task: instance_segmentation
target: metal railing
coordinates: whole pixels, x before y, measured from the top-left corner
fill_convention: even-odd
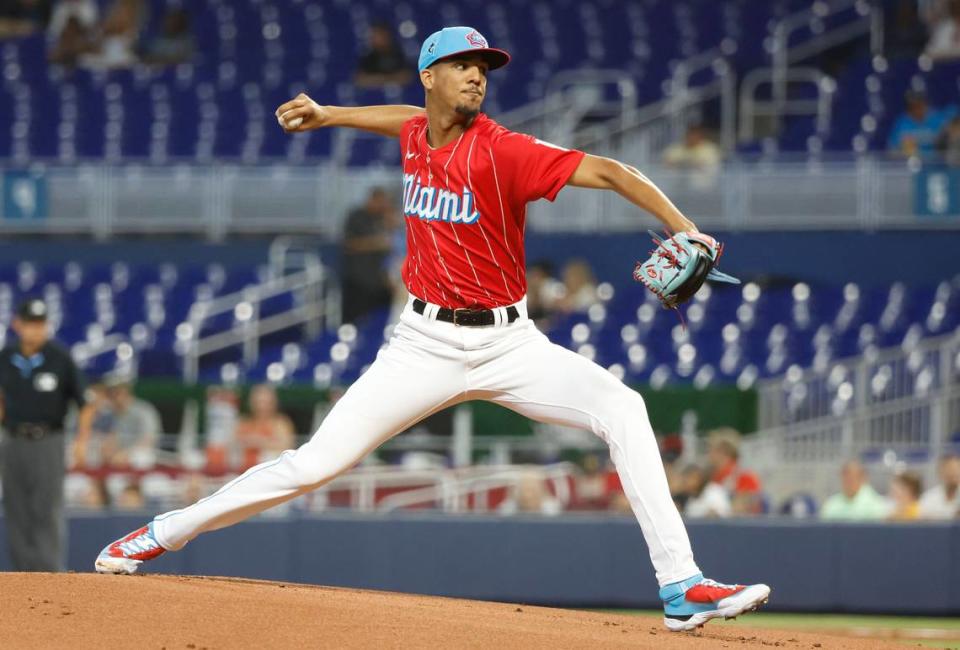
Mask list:
[[[759,431],[746,439],[740,451],[745,465],[756,468],[765,479],[767,491],[778,499],[794,492],[805,492],[821,498],[838,489],[840,464],[849,459],[870,460],[875,474],[888,478],[907,465],[920,472],[931,482],[936,480],[936,461],[941,453],[955,443],[951,440],[960,430],[960,333],[904,347],[871,352],[862,357],[838,362],[821,371],[792,369],[785,377],[760,383],[758,399]]]
[[[774,84],[773,76],[774,68],[758,68],[745,75],[741,84],[739,101],[741,118],[738,138],[742,141],[752,141],[755,137],[756,117],[764,117],[778,119],[786,115],[814,115],[816,119],[816,133],[825,133],[829,127],[831,117],[833,96],[836,90],[836,84],[834,80],[817,69],[810,67],[797,67],[781,71],[783,83],[806,84],[812,87],[816,95],[814,99],[775,100],[765,101],[757,99],[759,88],[766,84]]]
[[[629,151],[631,157],[621,158],[636,164],[647,164],[654,160],[657,153],[670,143],[679,140],[687,124],[700,120],[703,108],[707,103],[720,98],[720,139],[724,150],[732,150],[735,143],[736,105],[736,73],[727,58],[737,50],[733,43],[711,49],[675,63],[664,98],[598,124],[579,129],[566,144],[590,151],[611,151],[619,149]],[[694,85],[693,79],[708,73],[708,80]]]
[[[201,166],[191,166],[190,180],[179,188],[180,167],[157,167],[135,184],[129,181],[127,168],[100,168],[87,184],[78,182],[90,173],[85,168],[49,168],[45,173],[51,213],[44,219],[0,219],[0,235],[87,232],[103,237],[139,232],[180,232],[211,236],[227,233],[307,234],[338,240],[347,211],[362,202],[372,186],[400,189],[399,170],[295,166],[247,167],[230,174]],[[638,129],[603,139],[586,131],[581,147],[594,154],[611,156],[642,168],[680,208],[705,227],[730,229],[805,228],[850,229],[909,228],[958,228],[960,221],[956,216],[917,216],[918,174],[927,173],[923,167],[881,157],[742,157],[730,159],[716,170],[699,171],[674,169],[654,162],[644,164],[674,133],[667,119],[643,112],[637,115],[656,121],[656,129]],[[636,208],[613,193],[567,188],[553,206],[542,202],[531,205],[529,226],[540,231],[637,230],[641,218]],[[103,201],[100,181],[111,185],[110,201]]]
[[[308,324],[319,327],[319,319],[324,315],[323,294],[325,273],[322,267],[310,267],[301,272],[276,278],[209,301],[193,303],[186,322],[177,327],[178,344],[183,354],[183,379],[190,384],[198,380],[200,357],[237,345],[242,346],[244,363],[253,364],[258,357],[260,337],[299,325]],[[286,294],[295,294],[295,305],[288,310],[265,317],[260,316],[263,302]],[[233,326],[223,331],[202,336],[203,324],[209,319],[224,314],[233,314]]]
[[[776,23],[771,31],[772,43],[771,51],[772,61],[771,76],[774,102],[782,106],[787,100],[787,88],[790,65],[865,35],[869,35],[871,51],[877,55],[883,50],[883,9],[880,3],[867,0],[819,0],[812,3],[809,9],[802,10],[786,16]],[[804,28],[810,29],[811,37],[801,42],[790,44],[790,38]],[[828,30],[824,22],[831,18],[845,18],[846,21]]]
[[[772,27],[770,39],[771,67],[754,69],[745,76],[740,96],[740,140],[751,140],[755,134],[757,117],[771,118],[774,131],[778,130],[782,115],[817,115],[818,132],[824,132],[829,119],[829,107],[835,87],[834,81],[815,68],[790,66],[844,43],[869,35],[871,51],[880,55],[883,45],[883,10],[879,3],[862,0],[834,0],[830,2],[818,1],[811,4],[810,8],[785,16]],[[798,83],[813,83],[817,94],[817,100],[793,99],[788,98],[788,85]],[[760,100],[758,91],[765,83],[771,86],[770,100]],[[809,31],[809,37],[798,42],[790,43],[793,36],[805,29]],[[832,19],[838,23],[828,28],[826,22]]]
[[[877,408],[891,402],[921,398],[936,391],[960,389],[960,333],[956,333],[927,340],[918,340],[899,347],[882,350],[869,350],[862,356],[838,361],[818,370],[793,368],[780,378],[762,381],[758,385],[758,427],[762,429],[840,416],[849,411]]]
[[[529,133],[558,144],[566,145],[571,142],[573,133],[578,129],[583,118],[588,115],[600,114],[618,121],[630,119],[637,106],[637,91],[635,79],[623,70],[611,69],[581,69],[564,71],[554,76],[547,81],[543,97],[518,108],[496,115],[497,121],[514,131]],[[615,99],[607,99],[604,92],[609,88],[614,88]]]
[[[798,492],[808,493],[821,500],[839,489],[840,468],[844,461],[855,459],[866,461],[875,480],[883,480],[908,467],[922,474],[927,485],[935,484],[937,459],[949,446],[947,439],[948,434],[960,430],[960,387],[938,391],[921,399],[907,397],[868,408],[863,408],[839,417],[832,416],[761,430],[745,439],[740,450],[743,465],[755,469],[763,478],[765,491],[776,501]]]
[[[490,492],[504,489],[513,497],[523,481],[534,471],[537,479],[549,483],[553,488],[553,495],[562,507],[571,502],[570,480],[579,474],[579,469],[570,462],[545,466],[534,466],[514,465],[502,467],[486,467],[480,466],[436,473],[432,485],[408,490],[384,497],[375,507],[379,512],[389,512],[413,507],[438,506],[445,512],[487,512],[490,506],[489,502]]]

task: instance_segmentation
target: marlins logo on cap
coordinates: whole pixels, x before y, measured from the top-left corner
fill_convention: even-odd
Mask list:
[[[468,42],[472,47],[477,48],[488,48],[488,42],[478,31],[474,30],[465,36],[465,37]]]
[[[446,27],[430,35],[423,43],[418,63],[418,69],[422,71],[442,59],[464,53],[481,54],[488,62],[491,70],[502,67],[510,61],[510,55],[504,50],[489,47],[487,39],[476,29],[466,26]]]

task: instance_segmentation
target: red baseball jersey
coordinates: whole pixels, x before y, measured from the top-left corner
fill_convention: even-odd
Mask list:
[[[403,208],[407,229],[407,255],[403,267],[403,279],[411,295],[448,308],[489,308],[518,302],[526,293],[524,235],[526,204],[544,197],[553,201],[582,160],[584,152],[565,149],[504,128],[481,113],[457,140],[435,149],[426,143],[427,117],[420,115],[405,122],[399,135],[403,162]]]

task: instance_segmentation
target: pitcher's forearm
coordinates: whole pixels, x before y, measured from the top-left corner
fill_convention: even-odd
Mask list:
[[[282,104],[276,109],[275,114],[281,127],[288,133],[296,133],[330,127],[341,127],[356,128],[391,137],[398,137],[404,121],[424,112],[424,108],[402,105],[391,105],[351,107],[320,105],[303,92],[294,98]]]
[[[379,106],[347,107],[331,106],[324,107],[329,113],[329,122],[325,126],[356,128],[387,136],[397,137],[404,122],[411,118],[424,112],[424,108],[407,105],[383,105]]]
[[[656,217],[672,232],[697,232],[697,226],[684,215],[656,185],[636,168],[609,158],[587,154],[583,159],[568,181],[569,185],[586,188],[613,190],[629,201]]]

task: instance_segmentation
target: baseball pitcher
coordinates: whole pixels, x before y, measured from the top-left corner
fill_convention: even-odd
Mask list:
[[[733,617],[766,603],[770,590],[766,585],[726,585],[704,578],[695,561],[685,527],[671,498],[656,441],[641,396],[604,369],[547,339],[526,315],[524,229],[527,203],[544,198],[553,201],[564,186],[611,190],[655,216],[674,236],[659,241],[651,257],[633,271],[670,309],[689,298],[707,278],[736,281],[714,269],[722,247],[685,217],[652,182],[630,165],[550,144],[506,129],[481,112],[489,72],[509,63],[508,53],[491,47],[477,29],[448,27],[430,35],[423,44],[418,63],[426,109],[412,106],[333,107],[319,105],[302,93],[275,111],[285,131],[298,132],[327,127],[350,127],[400,139],[403,170],[403,201],[408,253],[401,273],[410,296],[387,347],[342,397],[306,444],[250,469],[212,495],[188,507],[158,515],[149,524],[108,545],[95,560],[97,572],[134,573],[142,562],[181,548],[201,533],[229,526],[330,482],[388,439],[432,413],[467,400],[489,400],[536,420],[591,430],[606,442],[648,547],[664,603],[666,627],[674,631],[695,629],[714,617]]]

